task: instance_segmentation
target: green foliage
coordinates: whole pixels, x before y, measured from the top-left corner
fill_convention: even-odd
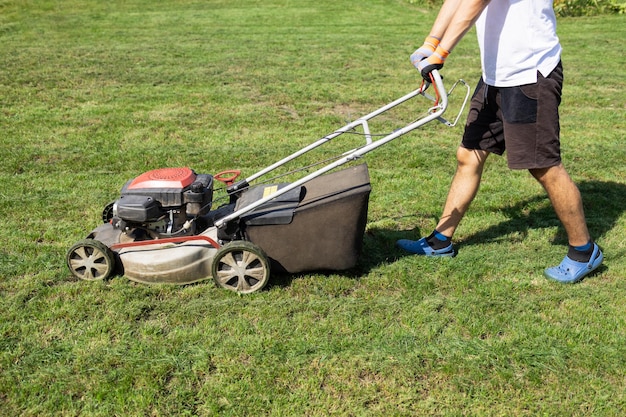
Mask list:
[[[626,10],[626,3],[613,0],[555,0],[554,5],[556,13],[560,16],[589,16],[601,14],[610,14],[614,13],[623,15]]]
[[[502,157],[488,161],[482,188],[457,234],[458,257],[443,261],[406,256],[394,247],[395,240],[428,234],[437,220],[455,165],[454,155],[461,130],[433,123],[366,156],[373,183],[363,255],[354,271],[274,275],[268,290],[242,298],[217,288],[209,281],[183,287],[138,285],[121,276],[101,282],[79,282],[71,277],[64,260],[66,250],[99,224],[101,211],[127,181],[148,169],[186,165],[206,174],[239,167],[247,176],[354,119],[414,89],[420,80],[407,58],[427,32],[435,12],[405,2],[302,0],[53,1],[0,1],[0,171],[0,414],[10,416],[313,416],[516,415],[621,416],[626,408],[626,305],[625,181],[623,42],[626,37],[622,16],[570,18],[558,22],[566,77],[562,110],[562,144],[565,163],[582,192],[590,229],[607,257],[597,273],[575,286],[560,286],[542,278],[542,268],[559,262],[567,249],[564,233],[540,187],[526,172],[509,172]],[[477,45],[471,33],[455,50],[443,69],[447,84],[461,77],[473,82],[480,75]],[[374,132],[388,132],[420,116],[425,110],[419,101],[371,126]],[[603,57],[601,66],[579,65],[591,55]]]
[[[554,8],[557,15],[562,17],[585,16],[591,16],[605,14],[624,14],[626,11],[626,3],[618,0],[554,0]],[[432,8],[438,8],[443,4],[443,0],[406,0],[409,4]]]

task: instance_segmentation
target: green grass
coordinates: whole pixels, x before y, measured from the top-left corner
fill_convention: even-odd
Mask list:
[[[64,265],[65,251],[97,225],[102,208],[117,195],[124,182],[151,168],[186,165],[206,174],[239,167],[248,175],[416,87],[418,77],[407,58],[427,33],[436,11],[405,1],[191,1],[0,1],[0,214],[0,414],[9,416],[82,415],[171,416],[175,415],[278,416],[541,415],[622,416],[626,407],[626,284],[626,147],[624,143],[624,16],[560,19],[566,79],[561,125],[565,165],[581,188],[590,229],[607,256],[603,268],[576,286],[557,285],[542,278],[542,269],[559,262],[566,251],[565,235],[541,189],[526,172],[510,172],[501,158],[488,161],[481,191],[457,233],[459,256],[443,261],[405,256],[394,248],[396,238],[421,236],[434,228],[455,166],[454,155],[462,129],[431,124],[367,156],[373,186],[363,256],[353,272],[274,276],[268,290],[242,298],[215,287],[211,281],[182,287],[137,285],[122,277],[95,283],[74,280]],[[443,72],[448,82],[463,77],[473,84],[479,73],[476,43],[471,32],[453,53]],[[382,132],[398,127],[424,109],[401,109],[381,122]]]

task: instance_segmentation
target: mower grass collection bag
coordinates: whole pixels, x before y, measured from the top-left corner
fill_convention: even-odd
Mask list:
[[[367,164],[363,164],[320,176],[262,206],[242,217],[245,239],[262,248],[272,262],[272,269],[292,273],[316,270],[345,270],[355,266],[362,247],[362,242],[367,219],[368,204],[371,187]],[[258,186],[245,191],[237,202],[236,210],[260,199],[285,185],[280,184]]]

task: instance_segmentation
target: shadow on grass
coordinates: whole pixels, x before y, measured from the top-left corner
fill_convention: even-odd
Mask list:
[[[566,233],[555,213],[546,196],[541,195],[509,207],[502,207],[502,212],[506,214],[508,220],[492,226],[465,239],[458,244],[461,246],[500,240],[504,236],[513,233],[527,235],[529,230],[550,227],[558,227],[558,232],[554,235],[553,244],[562,245],[568,245]],[[582,196],[585,213],[589,230],[593,239],[599,239],[611,231],[620,217],[626,210],[624,203],[626,199],[626,185],[615,182],[586,181],[578,184]]]
[[[522,241],[528,234],[529,230],[536,229],[557,227],[558,230],[553,239],[553,244],[567,245],[567,236],[546,195],[539,195],[509,206],[505,204],[497,210],[505,215],[508,219],[454,243],[455,247],[459,252],[465,246],[489,242],[504,241]],[[626,184],[609,181],[587,181],[577,184],[581,192],[589,230],[593,239],[598,240],[613,230],[618,220],[626,210]],[[364,250],[359,263],[358,269],[362,274],[380,265],[392,262],[406,256],[410,255],[395,247],[396,240],[403,238],[416,239],[422,235],[418,229],[399,231],[384,229],[375,229],[366,233],[364,240]]]

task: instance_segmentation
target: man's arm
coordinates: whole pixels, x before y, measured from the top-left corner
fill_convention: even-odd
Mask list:
[[[490,2],[490,0],[446,0],[442,6],[431,30],[431,33],[425,42],[424,46],[416,51],[411,57],[412,63],[420,72],[425,80],[430,81],[430,74],[433,70],[442,68],[445,61],[451,50],[455,47],[474,24],[480,15]],[[428,46],[432,47],[427,54],[422,53]]]
[[[482,12],[491,0],[446,0],[442,6],[431,31],[431,35],[438,37],[441,40],[439,46],[449,52],[454,48],[474,24]]]
[[[463,0],[446,0],[441,7],[437,16],[434,22],[431,30],[430,35],[435,37],[441,40],[442,39],[456,12]]]

